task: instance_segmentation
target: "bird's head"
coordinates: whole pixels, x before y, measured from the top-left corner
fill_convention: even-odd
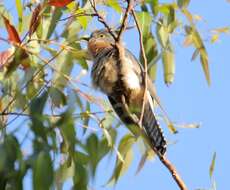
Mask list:
[[[94,58],[102,51],[104,50],[113,48],[113,46],[115,43],[115,42],[112,36],[107,30],[103,29],[104,30],[97,30],[93,32],[89,38],[88,43],[88,49],[91,54]]]

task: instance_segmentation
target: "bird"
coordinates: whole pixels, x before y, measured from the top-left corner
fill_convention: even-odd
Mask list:
[[[92,32],[88,40],[88,50],[92,58],[93,62],[91,73],[92,84],[94,88],[99,90],[106,95],[107,95],[108,99],[114,110],[122,122],[126,125],[136,125],[136,120],[140,121],[143,101],[143,96],[146,95],[143,116],[141,126],[151,145],[158,154],[165,155],[167,144],[161,128],[156,118],[153,105],[154,105],[155,87],[147,74],[147,89],[145,94],[145,84],[144,82],[145,78],[144,69],[140,63],[128,49],[124,48],[124,60],[119,62],[119,52],[115,45],[115,39],[107,29],[101,29]]]

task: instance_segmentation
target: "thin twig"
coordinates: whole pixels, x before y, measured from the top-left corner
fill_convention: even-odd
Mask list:
[[[128,5],[127,6],[122,22],[118,35],[116,40],[119,44],[121,39],[122,34],[126,29],[128,20],[128,16],[131,11],[132,10],[134,5],[134,1],[132,0],[127,0]]]
[[[71,18],[75,17],[79,17],[83,16],[90,17],[99,16],[97,14],[93,13],[76,13],[74,14],[73,14],[65,18],[59,20],[59,21],[63,21],[68,20]]]
[[[116,42],[116,38],[117,39],[109,25],[107,24],[105,20],[99,13],[96,8],[96,5],[94,0],[93,1],[93,2],[90,0],[89,1],[90,3],[92,8],[93,8],[94,11],[96,16],[98,19],[98,21],[102,23],[111,35]]]
[[[134,10],[132,10],[132,14],[134,18],[137,28],[139,35],[139,40],[140,44],[141,54],[143,58],[144,64],[144,93],[142,107],[141,114],[139,122],[141,124],[143,119],[144,113],[144,109],[146,100],[147,92],[147,69],[148,71],[147,64],[147,60],[144,47],[143,42],[143,37],[142,32],[140,28],[140,25],[139,24]]]
[[[85,112],[73,113],[72,116],[77,117],[81,117],[81,116],[86,114],[91,115],[96,115],[108,113],[114,112],[111,110],[104,110],[106,111],[101,111],[89,112]],[[7,113],[0,113],[0,116],[11,116],[9,115],[15,116],[30,117],[34,117],[30,114],[18,112],[9,112]],[[56,118],[62,117],[62,114],[51,114],[53,115],[47,114],[43,114],[44,116],[52,118],[53,117],[58,117]]]

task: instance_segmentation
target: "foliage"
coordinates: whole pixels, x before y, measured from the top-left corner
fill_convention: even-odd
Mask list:
[[[5,3],[0,3],[0,28],[5,31],[5,39],[1,36],[0,41],[7,43],[9,48],[0,53],[0,86],[1,90],[0,107],[1,117],[0,124],[1,128],[0,159],[0,189],[7,187],[17,187],[23,190],[23,181],[29,172],[32,171],[34,189],[49,189],[54,186],[59,189],[71,177],[74,189],[87,189],[91,179],[95,177],[98,165],[102,159],[115,152],[117,157],[114,170],[108,183],[115,183],[131,164],[134,144],[140,143],[144,144],[144,152],[137,171],[142,168],[147,158],[153,158],[153,152],[145,142],[133,136],[128,132],[121,137],[117,133],[121,123],[115,119],[105,101],[88,91],[91,87],[80,79],[88,72],[89,56],[84,48],[83,35],[85,31],[90,31],[91,23],[95,20],[90,2],[85,0],[79,1],[65,0],[61,1],[53,0],[45,0],[38,3],[32,0],[23,5],[21,0],[15,0],[18,19],[13,19],[11,12],[7,11]],[[156,0],[141,1],[137,15],[143,34],[144,46],[148,62],[148,70],[151,77],[155,81],[159,60],[162,60],[164,71],[164,81],[168,85],[174,81],[175,69],[175,57],[173,47],[172,38],[176,30],[184,27],[185,35],[185,46],[193,45],[195,49],[192,60],[199,55],[208,84],[210,84],[210,78],[208,64],[208,55],[203,41],[194,23],[193,15],[188,10],[189,0],[179,0],[175,3],[161,3]],[[97,0],[102,15],[107,14],[107,9],[112,9],[117,17],[122,14],[122,9],[126,4],[122,1],[110,0],[106,2]],[[178,15],[182,13],[188,20],[183,22]],[[28,145],[32,147],[28,150],[24,148]],[[214,172],[210,168],[210,175]],[[23,122],[18,125],[16,121]],[[18,137],[24,135],[23,139]]]

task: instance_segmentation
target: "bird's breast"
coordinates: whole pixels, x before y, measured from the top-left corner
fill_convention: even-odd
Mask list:
[[[117,82],[118,78],[117,66],[115,61],[111,58],[105,59],[106,58],[102,59],[101,59],[95,62],[94,63],[91,73],[93,85],[95,88],[99,88],[100,90],[106,94],[110,94],[113,93],[113,90]]]

